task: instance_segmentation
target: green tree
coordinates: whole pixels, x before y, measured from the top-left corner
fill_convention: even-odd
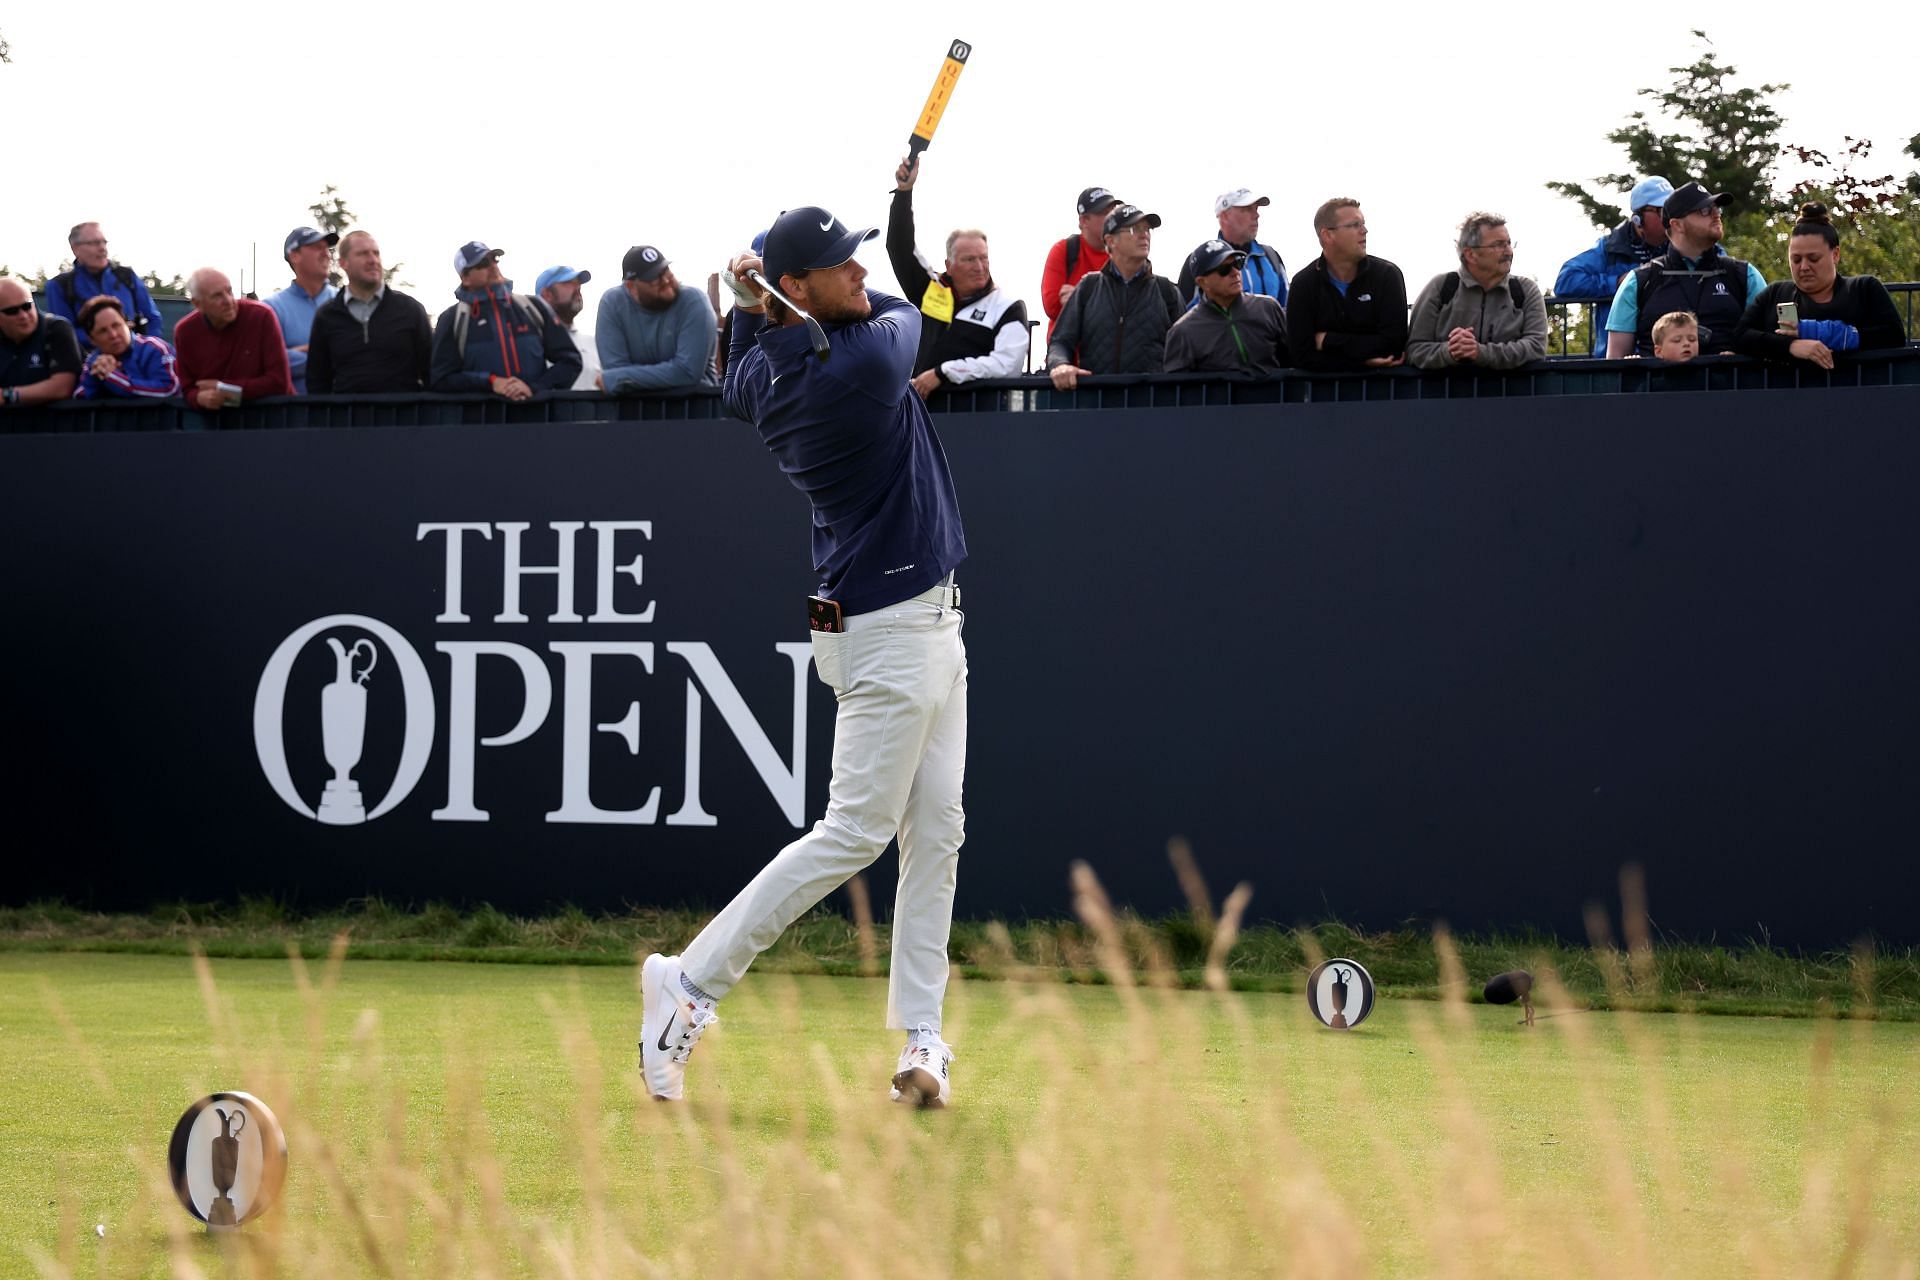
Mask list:
[[[186,297],[186,280],[177,273],[164,281],[156,271],[149,270],[140,277],[154,297]]]
[[[1845,150],[1836,158],[1810,147],[1786,147],[1806,176],[1779,196],[1775,212],[1757,227],[1743,218],[1737,228],[1729,223],[1726,250],[1754,263],[1769,280],[1788,277],[1788,239],[1802,204],[1813,200],[1825,205],[1841,238],[1842,269],[1849,274],[1871,274],[1886,280],[1910,280],[1920,277],[1920,175],[1872,174],[1872,141],[1847,137]]]
[[[1610,132],[1606,138],[1626,150],[1630,171],[1595,177],[1592,188],[1573,181],[1549,181],[1546,187],[1579,203],[1596,226],[1606,230],[1624,219],[1623,209],[1609,198],[1612,192],[1627,193],[1640,176],[1660,175],[1678,184],[1697,179],[1713,191],[1732,194],[1736,218],[1761,218],[1778,207],[1773,200],[1770,173],[1783,148],[1776,139],[1784,120],[1768,99],[1791,86],[1783,83],[1735,87],[1736,67],[1723,63],[1709,46],[1689,65],[1668,68],[1675,78],[1667,88],[1642,88],[1638,94],[1658,104],[1653,118],[1645,111],[1633,111],[1625,125]],[[1704,30],[1691,32],[1702,44],[1712,45]]]
[[[323,189],[315,203],[309,206],[316,227],[326,232],[343,235],[352,225],[354,216],[335,186],[328,184]],[[393,284],[398,273],[404,266],[403,262],[385,268],[383,274],[387,284]],[[329,272],[329,281],[337,286],[343,282],[343,276],[337,272]]]

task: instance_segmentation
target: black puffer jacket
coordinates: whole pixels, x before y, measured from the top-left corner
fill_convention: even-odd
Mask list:
[[[1155,373],[1163,371],[1165,338],[1172,325],[1185,311],[1173,282],[1153,274],[1150,264],[1131,281],[1122,281],[1111,260],[1098,273],[1082,279],[1062,312],[1049,343],[1046,367],[1050,369],[1063,364],[1075,365],[1096,374],[1125,373]]]

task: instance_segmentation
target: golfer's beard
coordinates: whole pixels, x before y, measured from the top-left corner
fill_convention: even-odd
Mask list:
[[[817,304],[810,310],[814,318],[822,323],[847,323],[864,319],[871,313],[871,307],[863,291],[855,297],[827,300]]]

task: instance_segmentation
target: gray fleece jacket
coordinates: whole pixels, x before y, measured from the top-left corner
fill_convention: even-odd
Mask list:
[[[1448,333],[1457,328],[1471,328],[1479,345],[1479,355],[1467,366],[1486,369],[1512,369],[1545,358],[1548,325],[1541,291],[1532,279],[1515,276],[1509,278],[1519,286],[1521,307],[1515,306],[1508,280],[1501,280],[1490,289],[1483,286],[1468,272],[1438,274],[1422,289],[1411,309],[1407,362],[1423,369],[1440,369],[1460,365],[1448,352]],[[1450,274],[1457,274],[1460,284],[1444,308],[1438,301]]]
[[[1165,338],[1170,327],[1185,311],[1173,282],[1153,274],[1149,263],[1130,281],[1122,281],[1111,259],[1098,273],[1082,278],[1062,311],[1048,346],[1047,369],[1070,363],[1096,374],[1163,372]]]

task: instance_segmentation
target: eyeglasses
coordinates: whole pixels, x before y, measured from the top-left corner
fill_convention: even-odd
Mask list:
[[[1498,251],[1502,250],[1511,251],[1517,249],[1517,241],[1509,240],[1505,240],[1469,247],[1489,251]]]
[[[1152,228],[1148,223],[1142,221],[1120,228],[1121,232],[1129,233],[1139,237],[1150,234]]]
[[[77,247],[105,247],[108,243],[107,239],[103,238],[93,238],[89,239],[84,239],[72,242]]]
[[[1357,229],[1363,233],[1367,230],[1367,223],[1363,220],[1357,220],[1348,222],[1336,223],[1331,229],[1336,230],[1353,229]]]
[[[13,316],[32,311],[34,307],[34,302],[30,299],[19,304],[4,307],[0,307],[0,315]]]

